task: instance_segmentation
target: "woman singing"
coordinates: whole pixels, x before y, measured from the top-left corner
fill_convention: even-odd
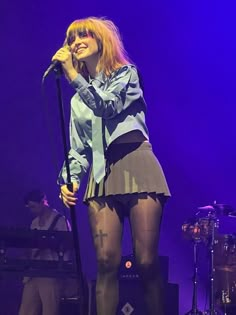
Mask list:
[[[69,162],[73,185],[73,193],[67,189],[66,172],[64,166],[59,176],[59,182],[61,186],[61,197],[66,206],[75,205],[77,201],[76,194],[78,190],[83,176],[91,165],[87,187],[84,200],[88,206],[89,217],[96,253],[98,269],[96,289],[97,315],[115,315],[118,302],[118,286],[117,273],[121,258],[121,243],[124,218],[129,217],[134,251],[136,261],[143,284],[147,308],[150,315],[164,315],[160,285],[160,278],[157,261],[157,251],[163,207],[170,194],[162,169],[152,150],[145,121],[146,105],[136,66],[130,62],[120,37],[119,31],[112,21],[106,19],[93,17],[74,21],[68,28],[64,46],[56,52],[52,59],[61,62],[65,75],[76,92],[71,101],[70,140]]]

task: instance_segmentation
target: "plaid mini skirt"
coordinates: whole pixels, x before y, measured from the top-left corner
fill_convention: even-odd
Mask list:
[[[93,175],[92,167],[91,167],[86,190],[84,197],[84,202],[86,203],[92,198],[114,195],[134,194],[141,193],[155,193],[167,198],[170,197],[170,192],[161,166],[153,152],[151,144],[147,141],[142,142],[111,144],[108,149],[105,155],[106,159],[106,174],[103,180],[99,184],[95,182]]]

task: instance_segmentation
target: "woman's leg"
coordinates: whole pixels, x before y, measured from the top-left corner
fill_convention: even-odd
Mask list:
[[[89,204],[89,217],[94,243],[96,252],[98,269],[96,289],[97,315],[115,315],[118,302],[118,285],[117,272],[120,264],[121,254],[121,244],[123,224],[123,219],[119,217],[118,213],[119,213],[118,204],[110,199],[108,203],[103,199],[100,198],[96,200],[92,200]]]
[[[138,268],[143,282],[145,298],[148,310],[150,315],[164,315],[163,306],[163,297],[161,285],[161,279],[159,270],[157,249],[158,249],[159,234],[162,214],[162,206],[158,199],[154,196],[140,196],[132,197],[130,205],[130,221],[132,232],[134,251]]]

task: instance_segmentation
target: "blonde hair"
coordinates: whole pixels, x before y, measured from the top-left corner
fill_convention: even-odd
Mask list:
[[[127,53],[124,47],[122,42],[120,33],[118,29],[114,23],[110,20],[103,18],[91,17],[82,19],[76,20],[70,24],[67,30],[66,35],[65,44],[67,44],[69,37],[74,35],[80,31],[85,31],[90,32],[97,42],[100,54],[97,70],[100,72],[102,71],[108,76],[115,70],[126,64],[130,63]],[[74,64],[77,69],[82,75],[87,76],[88,74],[85,63],[74,60]]]

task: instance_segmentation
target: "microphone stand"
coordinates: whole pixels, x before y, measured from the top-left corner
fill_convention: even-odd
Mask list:
[[[85,292],[87,292],[82,271],[82,267],[80,253],[79,236],[78,234],[77,219],[75,206],[70,206],[70,212],[72,228],[72,232],[74,245],[75,258],[76,264],[76,269],[78,278],[79,294],[79,315],[87,315],[87,300]],[[65,164],[67,175],[67,188],[73,192],[73,185],[71,181],[71,177],[69,163],[67,145],[65,127],[65,119],[63,102],[62,95],[60,80],[62,70],[61,67],[55,67],[53,70],[56,76],[56,81],[57,93],[59,109],[61,128],[64,153]]]

